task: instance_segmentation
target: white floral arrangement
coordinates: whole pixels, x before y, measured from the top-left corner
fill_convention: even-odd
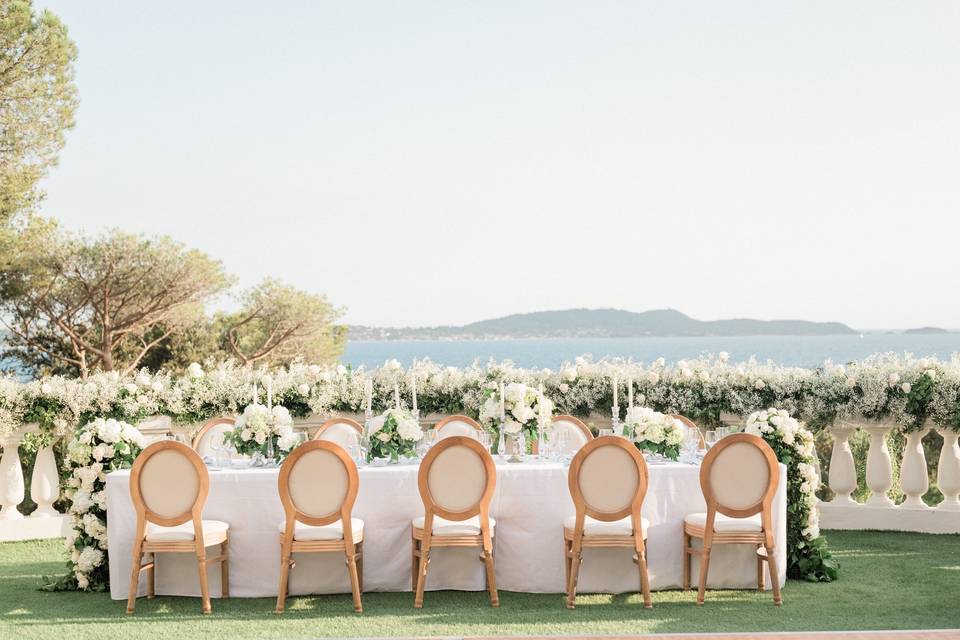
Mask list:
[[[771,408],[749,414],[744,432],[759,436],[767,442],[787,468],[787,503],[790,507],[787,516],[787,545],[792,557],[788,567],[788,577],[801,578],[814,581],[830,581],[837,577],[837,565],[827,550],[825,541],[820,534],[816,492],[820,482],[819,470],[816,462],[814,436],[784,409]]]
[[[505,434],[516,435],[522,432],[531,440],[536,438],[540,421],[546,421],[545,428],[554,410],[554,403],[545,396],[541,397],[537,389],[520,382],[510,382],[503,387],[502,405],[504,416],[502,427]],[[485,398],[481,407],[479,416],[481,424],[493,431],[499,430],[501,414],[501,401],[499,387],[495,381],[490,381],[484,386]]]
[[[682,422],[669,415],[656,411],[651,408],[635,406],[627,409],[624,425],[626,434],[632,439],[639,450],[654,453],[676,461],[679,457],[680,447],[683,442],[686,430]]]
[[[79,429],[67,447],[67,462],[70,474],[66,484],[65,497],[70,503],[68,515],[70,526],[65,542],[69,557],[69,574],[58,582],[47,586],[54,589],[105,590],[109,581],[107,557],[108,549],[106,521],[106,474],[111,471],[130,467],[147,442],[140,431],[128,423],[112,419],[97,418]]]
[[[251,404],[246,407],[241,415],[236,419],[233,430],[225,432],[224,438],[238,453],[252,456],[259,453],[266,458],[271,443],[273,447],[273,457],[281,461],[298,443],[293,427],[293,421],[288,409],[281,405],[275,405],[271,408],[265,405]]]
[[[410,457],[414,454],[415,446],[423,437],[423,431],[419,423],[408,413],[402,409],[394,408],[386,411],[370,420],[366,427],[366,435],[369,440],[369,459],[380,458],[389,458],[395,463],[402,457]]]

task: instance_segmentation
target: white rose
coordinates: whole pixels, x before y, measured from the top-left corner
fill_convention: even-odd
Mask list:
[[[153,391],[158,393],[162,391],[163,391],[163,385],[161,381],[157,380],[152,383],[151,388]]]
[[[298,392],[302,395],[308,395],[310,391],[310,385],[305,383],[303,383],[298,386]]]
[[[570,389],[569,385],[565,383],[561,383],[558,388],[559,388],[560,392],[564,394],[568,393],[569,389]]]
[[[52,386],[48,383],[42,383],[40,389],[42,394],[48,395],[53,391]]]
[[[127,383],[123,385],[123,387],[128,393],[132,395],[136,393],[138,389],[137,385],[133,383]]]
[[[378,433],[376,437],[383,443],[385,443],[389,442],[392,436],[389,433],[385,432],[381,432],[383,433]]]
[[[245,442],[248,442],[253,436],[253,432],[249,429],[243,429],[240,434],[241,439]]]
[[[765,382],[761,379],[757,379],[754,386],[757,390],[761,390],[765,388],[766,386]]]
[[[308,368],[309,373],[312,375],[316,375],[320,373],[321,369],[321,367],[317,365],[310,365]]]
[[[417,421],[408,419],[398,422],[397,431],[401,438],[408,441],[419,441],[423,436],[423,432]]]
[[[97,435],[102,442],[113,443],[118,441],[122,434],[122,424],[114,419],[103,420],[98,418],[97,425]]]
[[[282,434],[278,439],[278,447],[284,451],[290,451],[296,446],[297,442],[296,433],[291,430]]]
[[[193,362],[188,366],[187,371],[190,377],[196,379],[204,377],[204,372],[201,365],[199,363]]]
[[[267,436],[265,432],[259,431],[254,434],[254,439],[257,444],[262,445],[265,443]]]
[[[911,393],[912,386],[909,382],[904,382],[901,386],[902,391],[907,394]]]
[[[342,376],[346,373],[347,369],[344,365],[337,365],[336,370],[337,374]]]

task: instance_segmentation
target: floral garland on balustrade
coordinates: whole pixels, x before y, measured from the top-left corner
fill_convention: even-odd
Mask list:
[[[129,467],[145,445],[145,439],[139,430],[127,423],[111,419],[98,418],[81,427],[67,446],[67,461],[69,473],[65,495],[71,504],[68,514],[70,529],[64,542],[69,556],[68,565],[69,573],[64,577],[51,579],[44,587],[49,590],[82,590],[103,591],[109,585],[106,495],[106,474],[111,471]]]
[[[275,403],[286,408],[293,417],[321,414],[362,412],[367,381],[372,380],[374,411],[384,411],[393,406],[395,385],[407,399],[412,378],[416,379],[421,415],[462,413],[478,418],[491,413],[488,405],[499,392],[499,384],[515,383],[534,390],[542,382],[554,412],[586,417],[593,413],[608,416],[612,402],[611,379],[632,380],[639,402],[659,412],[684,414],[704,426],[720,424],[721,414],[747,415],[766,407],[777,406],[817,430],[841,420],[886,420],[907,432],[933,425],[960,432],[960,355],[946,362],[906,355],[878,354],[857,362],[840,365],[828,362],[817,368],[786,367],[753,360],[735,364],[724,353],[668,364],[661,358],[649,364],[582,358],[563,364],[557,371],[521,369],[509,362],[477,364],[464,368],[445,367],[429,361],[418,362],[407,371],[394,359],[375,369],[299,364],[271,371],[242,367],[231,361],[191,365],[183,376],[143,370],[124,377],[115,372],[94,374],[84,380],[54,376],[27,382],[0,376],[0,437],[16,433],[25,424],[36,423],[45,433],[68,440],[98,418],[111,418],[134,425],[155,414],[170,416],[176,423],[196,425],[216,416],[240,414],[251,402],[251,386],[270,375]]]
[[[797,578],[815,582],[828,582],[837,579],[838,565],[829,552],[825,538],[820,535],[816,492],[820,479],[814,456],[814,436],[785,410],[772,408],[750,414],[746,423],[745,432],[760,436],[771,446],[780,462],[787,467],[787,574],[789,578]]]

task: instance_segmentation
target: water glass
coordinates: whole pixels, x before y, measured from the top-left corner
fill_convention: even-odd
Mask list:
[[[223,467],[223,459],[226,447],[223,433],[216,433],[210,437],[209,449],[213,452],[211,469],[218,470]]]
[[[722,426],[717,428],[717,435],[718,439],[721,439],[725,437],[729,434],[729,428],[725,426]]]
[[[479,440],[480,442],[488,452],[490,451],[492,444],[490,433],[486,431],[481,431],[479,434]]]
[[[694,428],[689,428],[686,433],[684,443],[684,461],[690,463],[694,463],[696,459],[696,454],[700,445],[700,434],[698,429]]]
[[[705,433],[705,443],[708,450],[719,440],[718,432],[714,430],[707,430]]]
[[[615,430],[612,428],[601,428],[598,433],[599,437],[610,436],[615,435]]]
[[[562,459],[567,453],[569,442],[569,435],[568,430],[561,428],[555,430],[556,438],[556,445],[554,448],[554,453],[557,459]]]

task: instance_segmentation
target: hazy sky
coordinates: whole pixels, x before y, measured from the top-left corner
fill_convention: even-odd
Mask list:
[[[676,308],[701,319],[740,317],[840,320],[859,328],[960,325],[960,2],[937,2],[452,2],[172,1],[34,0],[63,17],[79,47],[78,80],[82,104],[58,168],[47,178],[44,212],[87,232],[113,227],[170,235],[220,259],[247,286],[271,274],[347,307],[346,322],[377,325],[461,323],[516,312],[573,307]]]

